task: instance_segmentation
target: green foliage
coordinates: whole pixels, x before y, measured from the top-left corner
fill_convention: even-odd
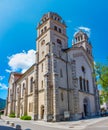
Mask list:
[[[96,83],[100,84],[105,91],[108,91],[108,65],[103,65],[98,63],[95,67],[96,69],[96,73],[98,77],[98,82]]]
[[[102,88],[100,96],[100,103],[102,104],[107,101],[108,101],[108,65],[107,64],[103,64],[97,63],[95,67],[97,79],[97,84],[101,86]]]
[[[14,118],[16,117],[14,112],[12,112],[9,116],[9,117]]]
[[[31,116],[24,115],[26,116],[21,116],[20,119],[23,120],[31,120]]]

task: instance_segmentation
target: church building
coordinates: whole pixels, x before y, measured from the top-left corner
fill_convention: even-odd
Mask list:
[[[86,33],[81,30],[75,33],[72,44],[71,48],[68,47],[68,38],[66,32],[66,25],[62,18],[57,13],[49,12],[43,15],[37,27],[36,53],[36,60],[35,64],[30,67],[26,72],[22,74],[15,72],[11,72],[9,79],[9,84],[7,101],[6,114],[7,115],[14,113],[18,118],[24,115],[31,116],[33,120],[56,121],[61,121],[66,119],[64,118],[68,118],[72,120],[77,120],[83,118],[91,117],[97,115],[99,112],[99,97],[95,77],[93,76],[94,72],[94,62],[92,52],[92,46],[89,41],[89,38]]]

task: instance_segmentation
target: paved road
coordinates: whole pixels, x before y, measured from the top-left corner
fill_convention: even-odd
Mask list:
[[[102,121],[99,122],[92,125],[90,125],[86,128],[83,130],[108,130],[108,117],[106,120]]]
[[[13,127],[13,128],[6,124],[6,120],[11,121],[9,122],[13,122],[16,124],[14,125],[20,124],[22,128],[22,130],[108,130],[108,117],[100,118],[90,119],[86,120],[74,121],[62,122],[50,123],[52,122],[48,123],[43,121],[23,121],[19,119],[15,118],[16,119],[5,117],[6,116],[2,116],[2,119],[0,121],[0,130],[15,130],[15,127]]]

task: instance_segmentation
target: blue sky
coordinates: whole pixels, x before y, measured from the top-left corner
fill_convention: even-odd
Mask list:
[[[69,38],[68,40],[69,46],[71,46],[71,42],[74,34],[77,28],[81,27],[85,27],[85,29],[89,29],[90,37],[91,42],[93,47],[93,53],[95,61],[105,63],[108,56],[108,44],[107,40],[108,36],[108,9],[107,4],[108,6],[108,0],[63,0],[65,1],[59,0],[38,0],[40,1],[34,0],[0,0],[0,97],[5,99],[7,95],[7,91],[9,74],[10,71],[20,71],[24,72],[34,61],[34,55],[36,47],[36,42],[35,44],[37,34],[36,29],[38,23],[43,14],[49,12],[49,11],[56,12],[61,16],[62,16],[65,21],[67,25],[67,34]],[[32,59],[30,58],[33,57]]]

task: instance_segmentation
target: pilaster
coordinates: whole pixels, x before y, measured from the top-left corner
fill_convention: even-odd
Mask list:
[[[37,120],[38,118],[38,65],[36,64],[34,68],[35,77],[33,87],[33,120]]]
[[[79,113],[79,97],[78,84],[78,80],[76,76],[76,64],[74,59],[71,63],[73,64],[71,64],[72,66],[72,73],[73,87],[73,100],[74,114],[74,119],[77,120],[77,113]]]
[[[12,112],[13,104],[13,94],[11,92],[10,97],[10,113],[9,113],[10,115],[13,111]]]
[[[17,108],[16,117],[19,117],[20,115],[20,97],[21,95],[20,90],[20,86],[17,91]]]
[[[53,89],[53,121],[58,121],[59,119],[59,108],[58,95],[58,79],[57,66],[57,62],[54,54],[52,54],[52,75]]]
[[[24,107],[23,105],[24,109],[24,115],[27,115],[27,95],[28,83],[28,79],[26,79],[26,87],[24,89]]]
[[[44,118],[45,121],[49,121],[52,120],[52,114],[51,110],[52,112],[51,107],[51,103],[52,101],[51,96],[51,92],[50,79],[50,55],[48,54],[46,55],[45,64],[45,73],[44,77],[45,85],[45,98],[44,102],[45,100],[45,105]]]

